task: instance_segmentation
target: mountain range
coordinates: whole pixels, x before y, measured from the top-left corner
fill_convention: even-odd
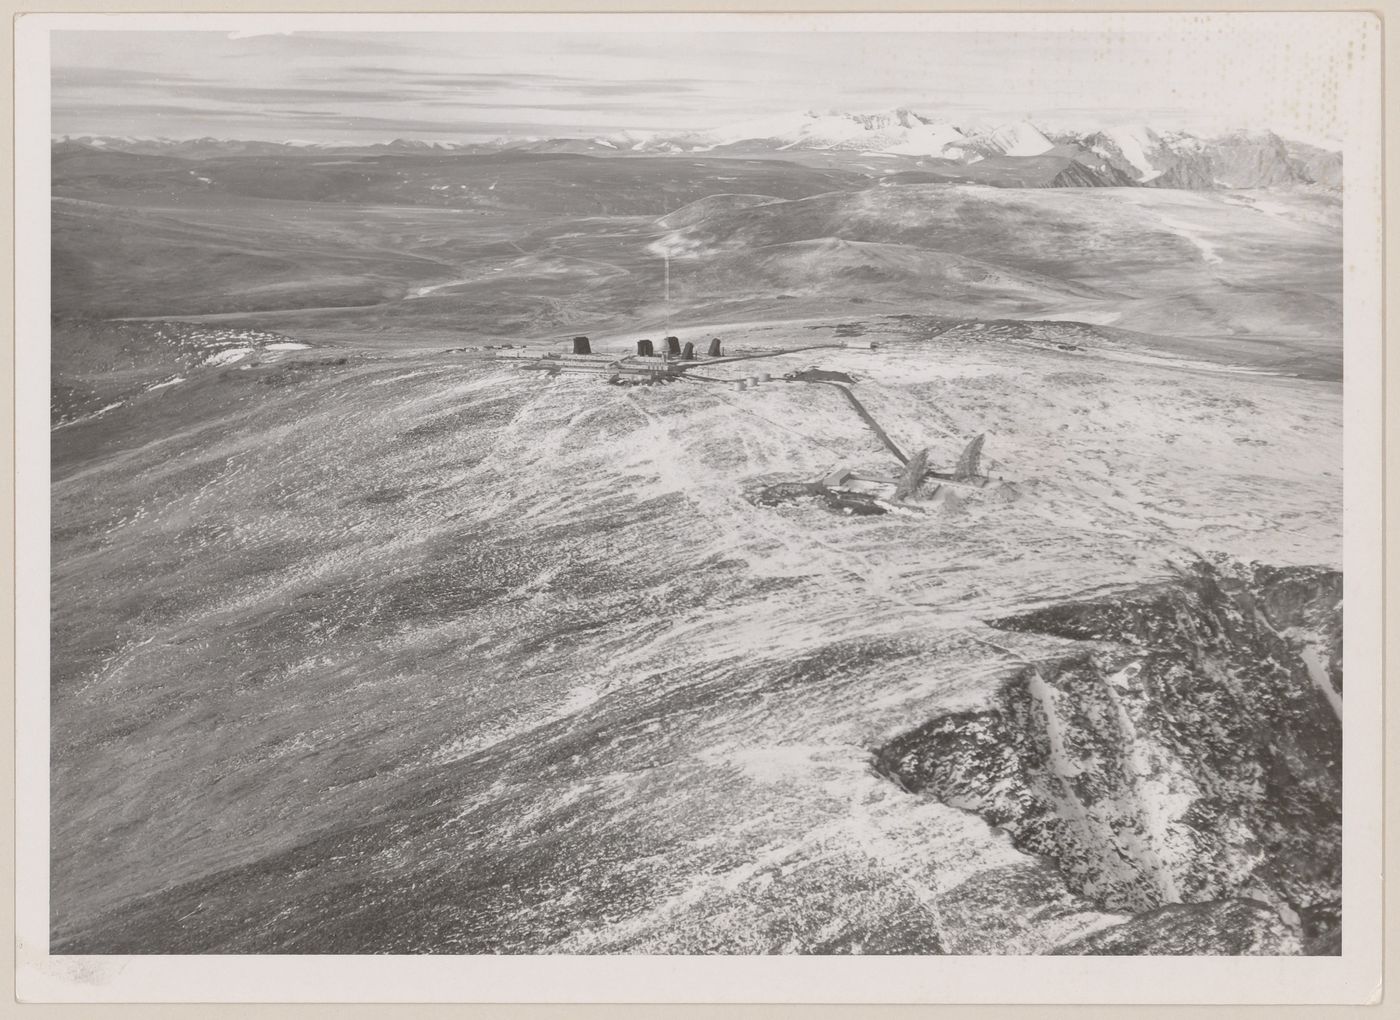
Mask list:
[[[706,155],[826,160],[827,164],[860,162],[865,169],[913,176],[911,181],[945,181],[1024,186],[1134,186],[1202,190],[1304,185],[1340,188],[1342,177],[1341,152],[1263,132],[1235,131],[1213,137],[1141,126],[1072,131],[1046,129],[1025,120],[973,128],[933,119],[903,108],[879,113],[804,113],[744,122],[717,130],[684,132],[628,131],[585,138],[503,138],[485,143],[400,139],[377,143],[268,142],[211,138],[181,139],[65,135],[54,140],[56,151],[98,150],[199,159],[247,155],[275,155],[307,150],[368,155],[522,152],[616,156]]]

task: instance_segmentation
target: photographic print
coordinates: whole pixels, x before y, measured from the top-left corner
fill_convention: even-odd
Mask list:
[[[1353,372],[1375,375],[1378,344],[1343,353],[1351,160],[1374,166],[1346,107],[1380,43],[1367,19],[1301,15],[819,19],[819,31],[741,16],[605,23],[554,15],[357,27],[351,19],[51,27],[47,39],[49,232],[47,465],[48,563],[47,939],[51,957],[302,954],[696,957],[1339,957],[1352,938],[1343,892],[1344,616],[1374,636],[1373,604],[1344,606],[1344,431]],[[1351,680],[1377,698],[1379,661],[1366,643]]]

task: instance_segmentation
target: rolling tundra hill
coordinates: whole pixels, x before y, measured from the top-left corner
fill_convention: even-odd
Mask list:
[[[803,300],[839,295],[860,297],[860,304],[896,304],[915,301],[923,308],[936,301],[941,307],[991,308],[995,306],[1037,308],[1056,304],[1085,303],[1109,297],[1102,291],[1028,270],[1018,270],[948,252],[901,244],[822,237],[766,245],[694,260],[678,259],[672,269],[672,295],[701,302],[708,294],[785,294]]]
[[[694,158],[675,160],[643,156],[609,160],[580,154],[503,151],[480,154],[412,150],[385,154],[339,154],[288,148],[272,155],[233,155],[194,160],[68,147],[52,154],[54,194],[146,205],[167,201],[214,202],[239,198],[340,203],[350,205],[407,205],[474,210],[516,210],[536,218],[554,215],[657,215],[720,190],[754,192],[790,198],[855,187],[870,179],[857,171],[802,166],[779,160]]]
[[[1004,187],[1064,188],[1073,187],[1114,187],[1131,186],[1133,180],[1117,168],[1101,161],[1091,161],[1055,149],[1047,153],[1028,157],[994,156],[968,164],[953,161],[919,160],[914,169],[900,170],[889,173],[884,179],[891,183],[973,183]]]
[[[753,280],[757,290],[780,278],[792,286],[873,299],[901,287],[907,300],[919,303],[951,296],[968,307],[1005,307],[1068,318],[1086,318],[1164,333],[1269,334],[1304,337],[1337,336],[1340,330],[1339,206],[1313,194],[1305,197],[1223,196],[1138,189],[1041,192],[906,184],[728,210],[716,209],[659,239],[653,246],[672,258],[672,280],[702,292],[717,276],[741,288],[749,266],[758,262],[765,270]],[[945,290],[947,271],[958,258],[976,260],[952,274],[956,281],[985,284],[980,296]],[[814,258],[801,246],[832,240],[877,247],[829,247],[829,258]]]
[[[620,327],[654,329],[680,314],[708,321],[790,317],[798,299],[822,315],[866,305],[888,312],[1079,319],[1183,336],[1337,337],[1340,323],[1340,201],[1321,189],[1202,192],[1144,188],[997,188],[755,159],[446,154],[433,151],[339,160],[304,153],[295,159],[232,158],[194,163],[120,153],[68,153],[56,159],[53,216],[55,313],[73,316],[227,315],[263,328],[445,342],[469,329],[505,338]]]
[[[1340,553],[1340,390],[1336,383],[1176,357],[1131,335],[1082,324],[871,318],[677,327],[685,339],[722,335],[730,349],[791,352],[707,371],[739,379],[760,363],[775,379],[745,389],[700,381],[632,388],[516,370],[487,350],[411,350],[199,324],[59,324],[59,377],[87,385],[92,399],[53,422],[53,933],[55,952],[1045,953],[1049,952],[1288,953],[1335,951],[1338,917],[1336,560]],[[821,478],[838,465],[890,473],[897,463],[836,391],[781,376],[813,364],[843,375],[896,442],[947,468],[970,436],[985,432],[989,491],[879,516],[844,516],[811,499],[767,507],[751,498],[762,486]],[[1165,564],[1213,551],[1293,569],[1223,574],[1235,594],[1204,604]],[[1214,634],[1204,659],[1181,647],[1193,628]],[[630,350],[625,337],[596,337],[601,351]]]

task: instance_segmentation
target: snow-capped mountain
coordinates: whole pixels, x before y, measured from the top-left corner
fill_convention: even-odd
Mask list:
[[[924,117],[903,109],[871,114],[825,113],[812,112],[743,122],[708,132],[697,133],[683,140],[693,151],[748,148],[775,150],[814,150],[880,152],[959,159],[968,154],[968,138],[955,126]]]
[[[1081,160],[1092,165],[1097,161],[1120,171],[1135,183],[1146,185],[1158,180],[1169,171],[1194,166],[1206,172],[1202,187],[1211,187],[1205,153],[1207,146],[1201,139],[1181,132],[1160,132],[1148,127],[1139,125],[1113,127],[1082,133],[1063,133],[1056,136],[1058,143],[1081,149]]]
[[[967,129],[902,108],[878,113],[810,112],[744,121],[713,130],[679,135],[629,133],[612,139],[634,151],[842,151],[919,156],[969,162],[990,156],[1036,156],[1050,151],[1055,146],[1036,126],[1024,121]]]
[[[1211,138],[1145,126],[1105,126],[1081,130],[1049,130],[1027,121],[960,125],[902,108],[875,113],[809,112],[766,117],[704,131],[629,130],[589,137],[505,137],[486,142],[430,141],[402,139],[376,143],[332,143],[237,141],[208,138],[180,140],[82,136],[55,138],[55,146],[198,159],[229,156],[272,155],[292,149],[376,154],[513,152],[588,156],[744,155],[782,158],[784,154],[821,153],[857,161],[884,156],[891,173],[919,173],[941,180],[989,183],[1004,186],[1141,186],[1204,190],[1310,184],[1333,188],[1341,186],[1341,153],[1282,138],[1270,132],[1235,132]]]
[[[1340,154],[1280,138],[1269,132],[1234,132],[1214,139],[1144,126],[1109,126],[1086,131],[1051,132],[1027,121],[962,126],[902,108],[878,113],[810,112],[746,121],[710,131],[679,134],[630,132],[609,138],[620,150],[641,153],[779,154],[785,152],[821,152],[920,157],[969,165],[979,161],[1052,157],[1077,164],[1066,169],[1062,179],[1069,184],[1131,185],[1195,189],[1240,188],[1312,183],[1335,187],[1340,184]]]
[[[1027,157],[1041,155],[1053,149],[1054,145],[1039,129],[1029,122],[1016,122],[994,127],[976,136],[976,146],[987,155],[1000,155],[1018,157]]]

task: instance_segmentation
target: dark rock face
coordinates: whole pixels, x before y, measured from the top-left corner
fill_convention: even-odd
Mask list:
[[[1222,560],[1198,563],[1172,580],[1110,598],[1059,605],[995,621],[993,627],[1072,639],[1086,644],[1059,658],[1027,664],[1005,683],[992,710],[945,715],[899,737],[876,752],[877,767],[914,793],[925,791],[1008,829],[1019,849],[1054,859],[1070,888],[1110,910],[1144,914],[1174,904],[1199,905],[1247,899],[1263,905],[1301,947],[1290,950],[1253,922],[1251,910],[1216,908],[1161,915],[1176,926],[1206,925],[1192,936],[1173,935],[1183,946],[1209,942],[1217,948],[1179,951],[1243,952],[1238,931],[1228,939],[1207,936],[1228,915],[1274,952],[1334,952],[1340,924],[1341,834],[1341,574],[1332,570],[1244,565]],[[1134,952],[1106,936],[1075,951]],[[1167,938],[1164,920],[1143,930]]]
[[[1106,163],[1096,167],[1092,167],[1077,159],[1072,159],[1066,167],[1053,177],[1047,187],[1125,187],[1132,186],[1137,182],[1121,170]]]

